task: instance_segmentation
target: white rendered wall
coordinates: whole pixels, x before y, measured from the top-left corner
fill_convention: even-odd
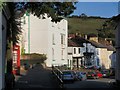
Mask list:
[[[52,64],[50,63],[60,65],[67,64],[67,22],[68,21],[64,20],[59,21],[61,22],[55,23],[49,21],[48,36],[49,37],[48,44],[49,48],[48,46],[48,53],[49,61],[48,59],[47,64]],[[63,38],[65,39],[65,43],[63,44],[61,44],[61,35],[62,35],[66,36]],[[54,45],[53,42],[53,34],[54,36]],[[51,50],[54,50],[54,57],[53,55],[53,51]],[[62,55],[62,51],[63,49],[63,53]]]
[[[32,15],[30,15],[30,53],[35,53],[46,54],[47,56],[46,64],[47,66],[51,66],[53,64],[58,64],[60,65],[67,64],[67,21],[65,20],[61,20],[61,22],[55,23],[51,22],[51,18],[41,19],[38,18]],[[26,21],[27,21],[25,25],[23,27],[25,28],[23,29],[27,31],[25,33],[26,41],[25,39],[26,43],[25,41],[26,44],[25,45],[26,53],[28,53],[28,18],[27,16]],[[65,36],[65,43],[63,46],[61,43],[61,34],[64,34]],[[53,46],[53,33],[54,35],[54,40],[55,44]],[[63,58],[61,54],[61,52],[63,48]],[[52,51],[54,48],[54,61],[53,58],[53,51]]]
[[[107,49],[106,48],[102,48],[100,49],[99,50],[99,56],[98,56],[100,60],[101,66],[103,66],[107,69],[109,69],[111,67],[111,63],[110,56],[111,55],[113,51],[107,51]]]
[[[47,50],[48,44],[47,45],[48,39],[47,41],[48,35],[47,36],[48,31],[47,33],[48,28],[47,23],[48,21],[46,19],[42,20],[40,20],[36,17],[32,15],[30,15],[30,53],[38,53],[42,52],[40,53],[44,54],[42,53],[47,54]],[[28,17],[26,17],[26,23],[23,27],[25,31],[26,31],[24,35],[25,35],[25,53],[29,53],[28,50]]]

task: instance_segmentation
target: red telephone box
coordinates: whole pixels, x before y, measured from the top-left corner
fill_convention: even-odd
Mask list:
[[[16,74],[20,74],[20,46],[18,45],[14,45],[13,48],[13,73]]]

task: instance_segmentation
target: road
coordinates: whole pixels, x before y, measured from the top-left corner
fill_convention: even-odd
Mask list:
[[[28,89],[26,88],[30,89],[34,89],[32,90],[39,88],[57,88],[58,86],[55,79],[54,78],[51,72],[51,70],[43,68],[41,65],[39,65],[33,68],[34,69],[30,69],[26,72],[24,72],[23,71],[22,76],[16,76],[16,82],[14,90],[15,88],[15,90],[19,89],[23,90],[21,89]]]
[[[28,89],[37,90],[35,89],[46,88],[59,88],[58,83],[54,76],[52,74],[50,69],[44,68],[40,65],[37,66],[32,69],[30,69],[26,72],[25,73],[24,71],[22,76],[16,76],[16,82],[14,90],[22,90],[27,88]],[[64,88],[68,89],[73,88],[111,88],[110,86],[110,82],[114,82],[114,79],[106,78],[103,78],[99,79],[89,79],[85,81],[76,81],[73,83],[66,83],[64,84]]]
[[[84,81],[76,81],[73,83],[68,83],[64,84],[64,86],[66,89],[73,88],[113,88],[111,86],[111,82],[112,82],[116,81],[114,79],[106,78],[102,78],[100,79],[88,79]]]

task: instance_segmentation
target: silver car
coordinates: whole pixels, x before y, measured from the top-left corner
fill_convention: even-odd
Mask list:
[[[77,74],[78,79],[81,80],[86,80],[87,78],[86,73],[84,72],[76,72]]]

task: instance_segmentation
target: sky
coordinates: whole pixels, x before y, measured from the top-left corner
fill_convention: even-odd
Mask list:
[[[49,2],[47,1],[52,2],[59,2],[60,1],[69,2],[73,1],[71,2],[75,1],[86,2],[116,2],[120,1],[120,0],[0,0],[1,1],[5,1],[9,2],[13,1],[16,2],[14,1],[19,2],[17,1],[21,2],[28,1],[32,2],[30,1],[35,2]]]
[[[80,2],[119,2],[120,0],[77,0]]]
[[[72,15],[82,15],[80,14],[84,13],[88,16],[97,16],[109,18],[113,16],[116,16],[118,13],[118,2],[78,2],[76,5],[76,9]]]

